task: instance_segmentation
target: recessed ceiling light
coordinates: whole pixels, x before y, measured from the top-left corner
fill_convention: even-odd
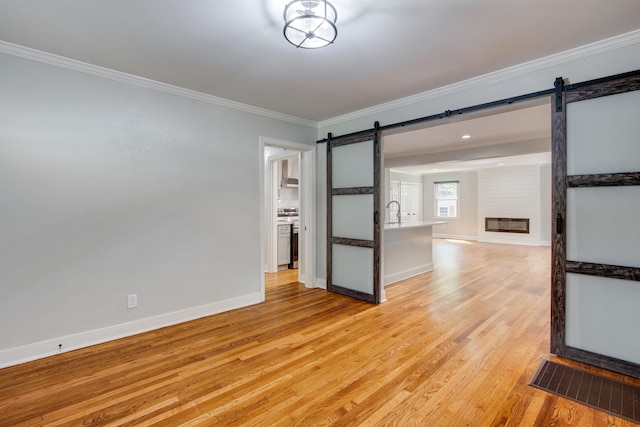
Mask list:
[[[503,163],[498,163],[499,166],[503,166],[505,164]]]
[[[462,139],[467,139],[471,138],[471,136],[467,134],[466,134],[462,136]]]
[[[434,169],[433,170],[433,171],[437,171],[440,170],[436,168]]]

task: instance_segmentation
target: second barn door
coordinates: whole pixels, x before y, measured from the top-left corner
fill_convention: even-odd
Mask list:
[[[578,84],[562,89],[560,80],[556,84],[558,90],[553,109],[554,201],[552,332],[551,351],[558,355],[640,378],[640,341],[638,337],[640,290],[640,138],[640,71]]]

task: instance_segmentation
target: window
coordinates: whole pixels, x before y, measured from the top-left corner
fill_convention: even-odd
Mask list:
[[[435,216],[438,218],[459,218],[459,181],[447,181],[445,182],[435,182]]]

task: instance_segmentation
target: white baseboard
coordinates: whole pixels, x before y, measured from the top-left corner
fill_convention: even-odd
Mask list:
[[[316,278],[315,282],[315,286],[316,288],[327,289],[327,285],[326,278]]]
[[[478,236],[466,235],[443,234],[441,234],[443,233],[433,233],[432,237],[435,238],[452,239],[461,240],[478,241]]]
[[[428,263],[419,266],[404,270],[391,274],[384,276],[384,286],[419,275],[428,272],[432,271],[434,268],[433,263]]]
[[[449,234],[433,233],[433,238],[452,239],[460,240],[475,241],[489,243],[496,243],[511,244],[533,246],[551,246],[551,241],[543,241],[545,240],[528,242],[522,241],[512,241],[497,239],[479,239],[478,236],[464,235],[455,235]]]
[[[476,241],[483,243],[489,243],[508,244],[513,245],[534,246],[550,246],[550,242],[538,241],[513,241],[497,239],[487,239],[483,238]]]
[[[152,317],[71,335],[60,337],[0,351],[0,368],[15,365],[98,344],[118,339],[200,318],[239,308],[256,304],[264,301],[262,293],[255,293],[239,297]]]

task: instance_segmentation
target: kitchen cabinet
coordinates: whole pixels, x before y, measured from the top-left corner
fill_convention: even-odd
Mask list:
[[[384,242],[383,246],[384,268],[384,286],[433,270],[432,245],[432,227],[447,223],[440,221],[413,221],[413,222],[386,224],[384,228]]]
[[[279,266],[284,265],[288,265],[290,262],[290,248],[291,224],[284,225],[278,225],[277,255],[277,262]]]

